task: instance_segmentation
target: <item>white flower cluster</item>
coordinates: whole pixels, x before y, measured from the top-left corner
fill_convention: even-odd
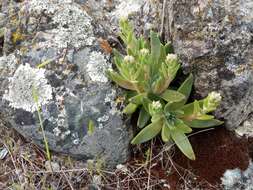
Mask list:
[[[212,92],[208,94],[207,98],[205,98],[203,105],[203,112],[205,113],[210,112],[215,110],[220,103],[222,99],[221,95],[219,95],[221,94],[216,92]]]
[[[134,63],[135,60],[133,56],[128,55],[124,57],[124,62],[127,63]]]
[[[221,93],[218,93],[214,91],[210,93],[209,92],[208,98],[209,96],[209,101],[214,102],[220,102],[222,98],[220,94]]]
[[[140,54],[144,56],[148,54],[149,52],[149,50],[145,48],[144,48],[140,50]]]
[[[166,57],[166,62],[169,63],[173,61],[178,59],[178,58],[176,54],[168,54]]]
[[[154,110],[158,110],[162,108],[162,103],[161,105],[160,101],[153,101],[152,103],[152,107]]]

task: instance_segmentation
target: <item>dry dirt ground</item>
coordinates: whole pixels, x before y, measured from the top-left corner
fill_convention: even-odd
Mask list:
[[[30,190],[37,189],[55,190],[72,189],[117,189],[124,190],[147,189],[151,190],[168,189],[174,190],[181,189],[203,189],[207,190],[212,189],[221,189],[220,185],[220,178],[226,169],[231,169],[237,167],[243,169],[247,168],[250,154],[248,150],[248,141],[236,139],[233,135],[222,127],[212,130],[196,131],[190,138],[197,157],[196,161],[189,161],[176,149],[172,146],[164,145],[157,139],[140,147],[134,147],[129,161],[123,165],[118,165],[116,170],[112,171],[108,171],[102,167],[103,163],[98,161],[96,164],[91,162],[87,165],[82,161],[73,159],[69,157],[51,153],[53,172],[50,168],[44,150],[38,147],[31,142],[24,139],[14,131],[2,125],[0,129],[0,189],[7,189],[20,190],[26,189]]]

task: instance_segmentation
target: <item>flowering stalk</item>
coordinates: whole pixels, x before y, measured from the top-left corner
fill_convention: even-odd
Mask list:
[[[222,99],[221,95],[219,95],[221,94],[216,92],[213,92],[209,93],[207,97],[204,100],[203,107],[202,111],[204,112],[202,113],[208,113],[213,111],[216,110]]]

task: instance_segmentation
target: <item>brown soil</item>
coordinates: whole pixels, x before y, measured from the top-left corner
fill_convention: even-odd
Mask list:
[[[222,127],[218,127],[214,130],[205,132],[194,135],[190,138],[191,143],[197,158],[195,161],[191,161],[188,159],[177,150],[175,155],[173,159],[176,165],[180,166],[179,171],[182,171],[182,167],[183,168],[190,171],[195,174],[200,181],[205,181],[213,185],[220,184],[220,179],[223,175],[224,172],[228,169],[240,168],[240,169],[244,170],[248,167],[250,156],[248,148],[248,141],[245,139],[240,139],[236,138],[234,134]],[[179,179],[179,176],[175,171],[174,174],[169,177],[169,181],[174,182],[170,185],[174,184],[174,188],[176,189],[175,185],[176,185],[175,180]]]

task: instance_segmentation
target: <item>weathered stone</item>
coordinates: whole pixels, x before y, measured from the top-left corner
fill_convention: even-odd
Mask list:
[[[227,128],[232,130],[241,125],[244,121],[248,119],[249,114],[253,112],[253,79],[252,74],[253,52],[253,43],[252,39],[253,33],[253,2],[250,0],[233,0],[229,1],[223,0],[219,1],[213,0],[209,1],[193,0],[186,1],[184,0],[174,0],[172,1],[167,1],[167,22],[169,26],[166,32],[167,36],[173,43],[176,52],[181,58],[185,72],[193,72],[195,76],[195,85],[196,95],[203,97],[213,90],[218,91],[222,94],[223,98],[222,104],[216,112],[216,116],[225,120]]]
[[[134,25],[135,31],[138,36],[143,35],[149,38],[149,33],[151,29],[157,30],[160,25],[160,20],[162,17],[161,11],[162,7],[162,3],[160,1],[132,0],[117,0],[113,1],[101,0],[103,1],[86,0],[85,3],[81,3],[85,6],[92,16],[94,18],[98,21],[99,24],[96,28],[97,31],[101,27],[110,33],[108,34],[114,37],[118,37],[119,27],[119,19],[127,17]]]
[[[105,74],[106,70],[111,68],[110,57],[102,53],[98,41],[99,36],[94,33],[94,26],[95,22],[80,5],[69,0],[28,0],[19,4],[15,20],[20,20],[14,24],[9,19],[6,28],[10,35],[5,34],[5,44],[11,44],[9,50],[6,46],[5,56],[0,57],[0,119],[18,131],[24,136],[31,139],[40,146],[44,144],[37,111],[39,106],[45,132],[51,150],[64,153],[72,156],[84,159],[104,160],[109,168],[127,160],[129,151],[128,147],[132,136],[132,131],[121,113],[121,103],[116,101],[119,90],[109,82]],[[95,126],[93,133],[87,125],[92,121]],[[17,41],[13,42],[13,35],[17,35],[17,30],[20,37]]]
[[[235,168],[237,169],[232,169],[226,170],[226,171],[221,179],[223,187],[224,190],[248,190],[252,189],[253,179],[253,164],[251,163],[250,163],[248,168],[244,171],[239,170],[241,169]]]

